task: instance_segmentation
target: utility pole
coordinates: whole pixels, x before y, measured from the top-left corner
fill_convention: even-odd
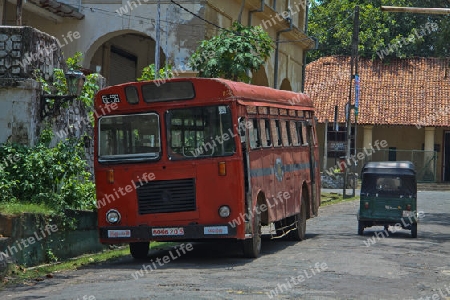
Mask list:
[[[160,59],[160,21],[161,17],[160,8],[160,4],[161,0],[158,0],[157,6],[157,10],[156,31],[155,51],[155,79],[159,79]]]
[[[350,167],[353,173],[353,179],[355,179],[354,173],[355,169],[354,163],[351,159],[351,149],[352,127],[352,116],[351,112],[355,107],[355,105],[352,105],[352,97],[353,81],[358,80],[359,85],[358,64],[358,56],[359,34],[360,21],[359,18],[359,6],[355,6],[354,25],[352,39],[351,71],[350,78],[350,83],[348,101],[346,108],[347,134],[346,135],[347,139],[346,156],[346,166],[344,174],[343,198],[348,198],[348,195],[346,195],[346,188],[348,181],[348,175]],[[356,182],[354,182],[353,189],[351,197],[355,197],[355,192]],[[354,140],[356,143],[356,123],[355,128]],[[356,114],[355,116],[355,123],[356,121]],[[355,146],[355,152],[356,150],[356,144]],[[357,95],[357,92],[354,94]]]
[[[21,0],[17,0],[16,9],[16,26],[22,26],[22,19],[23,1]],[[3,4],[6,6],[6,3]],[[6,19],[6,16],[5,17]]]

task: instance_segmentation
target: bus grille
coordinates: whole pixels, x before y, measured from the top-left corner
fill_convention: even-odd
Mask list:
[[[196,211],[195,185],[195,180],[193,178],[189,179],[169,180],[151,181],[137,188],[139,214],[169,213],[173,212]]]

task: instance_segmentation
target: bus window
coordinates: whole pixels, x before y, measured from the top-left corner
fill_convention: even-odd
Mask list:
[[[270,131],[270,124],[269,120],[265,119],[261,119],[260,122],[260,128],[262,144],[263,147],[271,147],[272,145],[272,141]]]
[[[282,135],[283,145],[286,146],[292,146],[292,139],[290,130],[289,126],[289,121],[283,121],[281,122],[282,128],[281,126],[282,131]]]
[[[249,128],[249,134],[250,144],[250,148],[253,149],[261,147],[261,143],[259,135],[259,129],[258,131],[259,126],[257,124],[257,119],[256,119],[251,120],[251,121],[253,125],[252,128]]]
[[[308,129],[305,123],[301,122],[299,122],[301,125],[301,129],[302,129],[300,133],[301,133],[302,137],[302,145],[304,146],[308,146],[309,142],[308,143],[307,132]]]
[[[296,124],[294,121],[289,121],[289,126],[291,134],[291,136],[293,140],[293,144],[294,146],[298,146],[300,145],[299,136]]]
[[[302,123],[304,122],[298,121],[300,122],[296,122],[297,126],[297,131],[299,143],[301,146],[305,146],[308,145],[306,134],[306,126]]]
[[[139,101],[139,97],[137,88],[134,86],[126,86],[125,89],[126,99],[128,103],[133,104],[137,104]]]
[[[313,125],[311,128],[312,132],[312,136],[313,144],[316,146],[318,144],[316,138],[316,129]]]
[[[234,137],[238,134],[234,131],[231,116],[231,111],[229,106],[220,106],[195,107],[189,108],[168,110],[166,114],[168,153],[170,160],[179,159],[203,157],[233,155],[236,149]]]
[[[98,161],[101,162],[128,160],[139,161],[137,160],[155,159],[159,158],[161,150],[160,143],[160,135],[159,118],[157,114],[152,113],[147,114],[131,115],[123,115],[105,116],[99,119],[99,154]]]
[[[282,138],[280,124],[279,120],[271,120],[271,125],[272,123],[274,145],[275,147],[279,147],[282,146]]]

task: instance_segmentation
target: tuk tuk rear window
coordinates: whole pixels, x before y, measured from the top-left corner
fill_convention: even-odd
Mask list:
[[[407,195],[412,195],[416,194],[416,183],[415,176],[395,176],[391,175],[371,174],[364,174],[362,184],[361,191],[362,193],[377,194]]]

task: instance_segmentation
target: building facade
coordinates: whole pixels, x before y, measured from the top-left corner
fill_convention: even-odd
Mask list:
[[[352,137],[352,145],[356,144],[356,152],[353,145],[350,153],[355,157],[350,163],[356,163],[359,171],[365,162],[371,160],[388,160],[392,161],[407,160],[413,161],[417,169],[418,181],[450,182],[450,67],[450,60],[446,58],[421,58],[417,58],[381,60],[359,59],[360,88],[359,110],[356,129],[356,140]],[[305,92],[310,95],[316,105],[319,127],[320,141],[327,141],[321,151],[323,159],[322,166],[325,172],[339,164],[341,157],[345,155],[345,146],[347,142],[345,135],[345,107],[348,101],[350,82],[350,57],[335,56],[321,58],[307,65],[306,85]],[[337,117],[335,125],[335,107],[337,107]]]
[[[315,41],[306,35],[307,8],[304,0],[293,1],[289,0],[232,0],[228,1],[216,0],[91,0],[79,1],[29,0],[18,9],[16,0],[5,1],[1,9],[3,25],[17,25],[30,26],[54,36],[58,41],[58,45],[67,57],[72,56],[77,50],[84,54],[83,67],[94,72],[99,72],[106,78],[109,85],[136,80],[140,75],[144,67],[155,62],[155,52],[159,49],[160,66],[169,63],[179,75],[184,77],[196,75],[188,65],[188,60],[200,41],[217,34],[220,28],[229,28],[233,21],[240,19],[242,24],[261,25],[276,42],[276,49],[264,67],[254,74],[252,82],[258,85],[264,85],[288,90],[301,91],[303,86],[305,52],[315,47]]]

